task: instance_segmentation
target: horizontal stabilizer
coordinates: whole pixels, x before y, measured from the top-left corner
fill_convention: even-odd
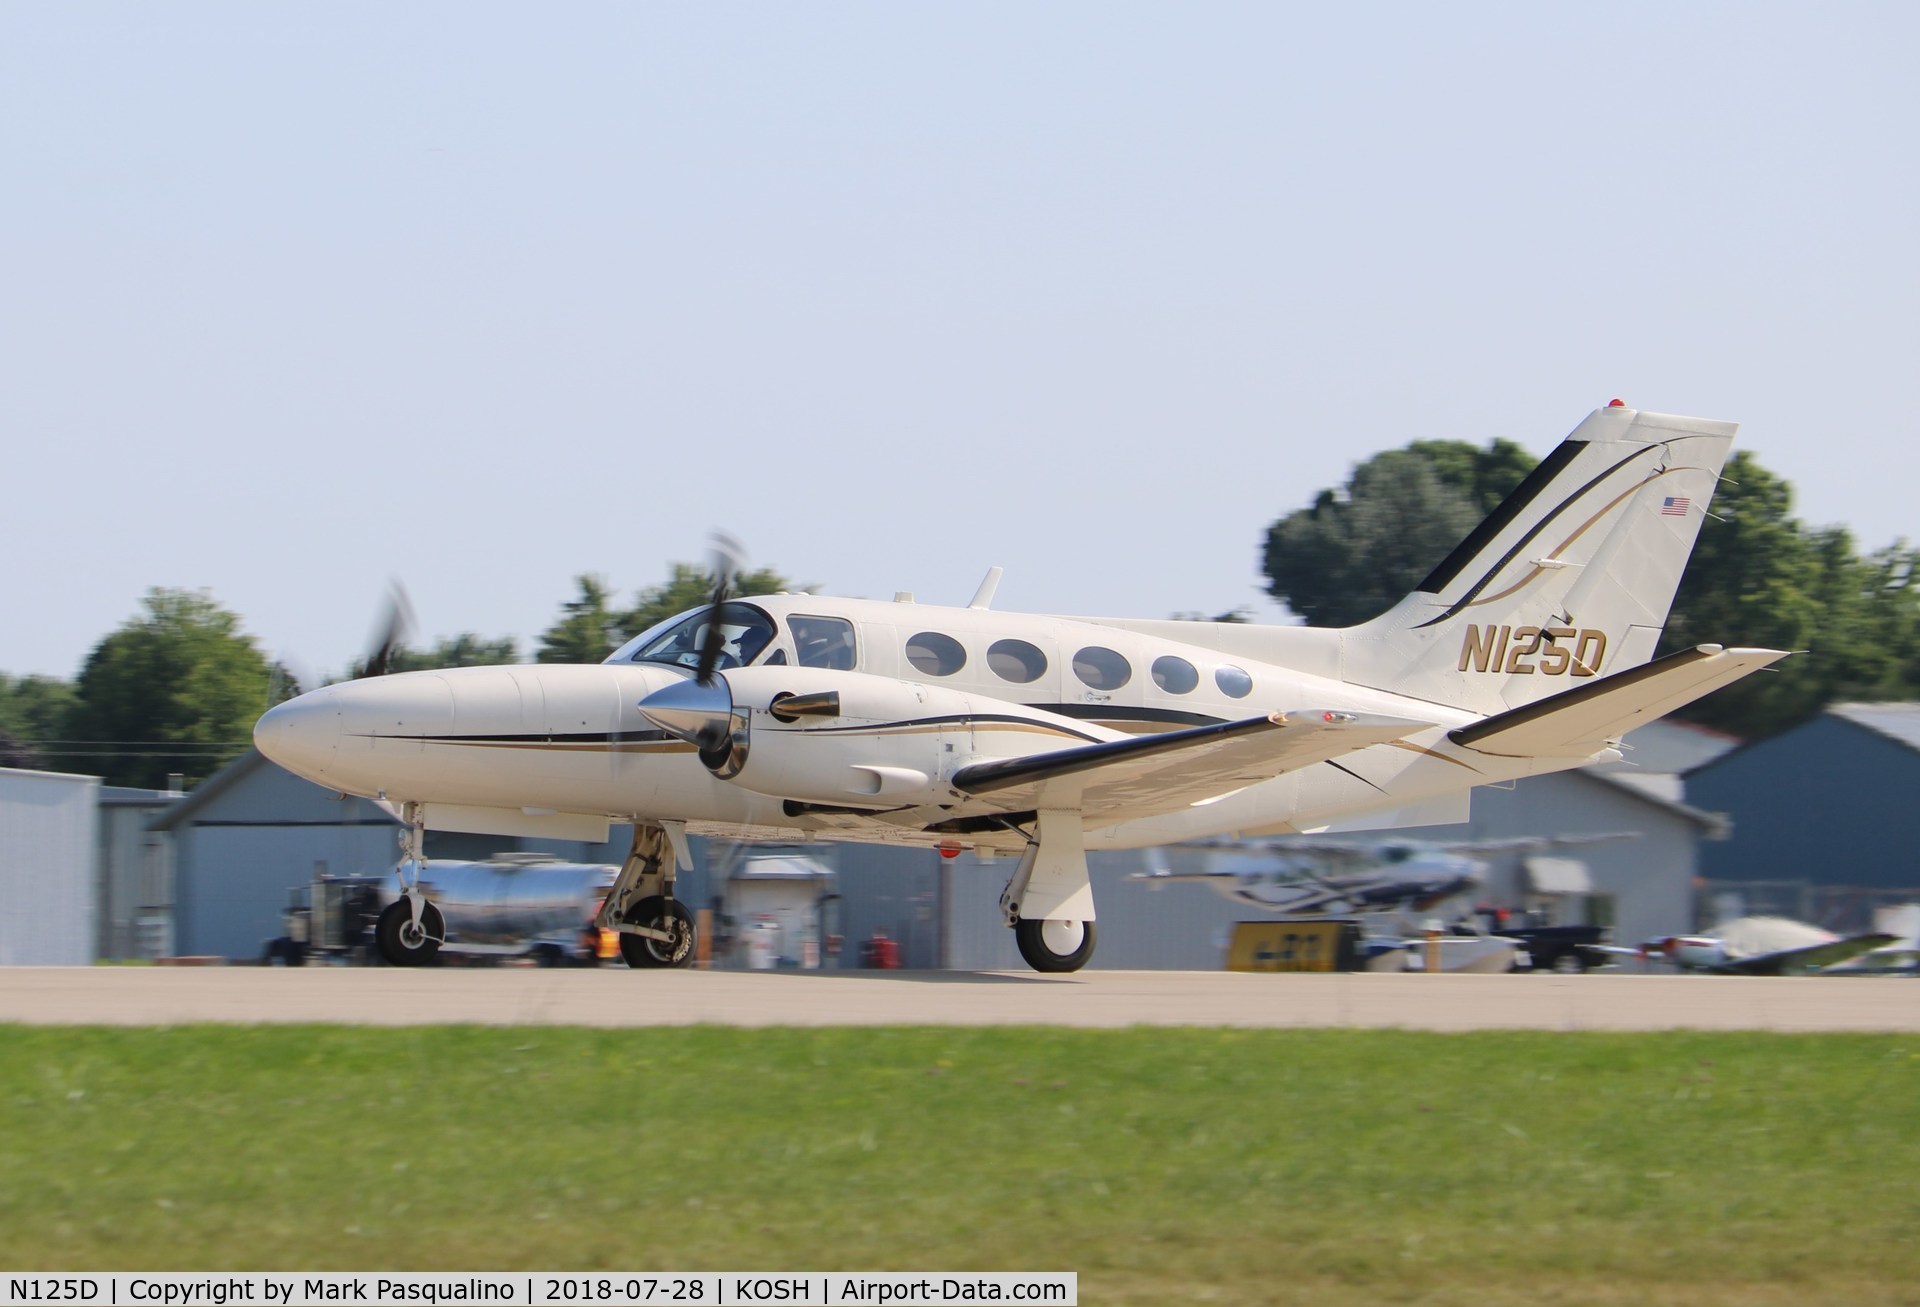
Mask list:
[[[1785,651],[1704,645],[1676,653],[1449,732],[1452,742],[1485,754],[1512,757],[1583,758],[1608,747],[1627,732],[1788,656]]]
[[[1073,808],[1091,818],[1120,819],[1166,812],[1359,749],[1430,728],[1433,723],[1335,710],[1285,713],[967,765],[954,774],[951,784],[967,794],[990,800],[990,809],[1001,811]]]

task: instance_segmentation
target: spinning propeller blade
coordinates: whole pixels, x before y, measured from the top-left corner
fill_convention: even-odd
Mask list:
[[[374,637],[359,675],[363,678],[387,675],[394,652],[412,635],[416,624],[413,609],[404,587],[396,580],[390,583],[381,617],[376,624]]]
[[[731,536],[717,530],[713,533],[711,548],[711,572],[714,579],[714,591],[710,602],[708,623],[700,651],[695,680],[702,685],[711,684],[725,643],[725,633],[719,618],[741,564],[741,546]]]
[[[730,536],[717,530],[713,536],[712,553],[713,594],[708,609],[693,679],[660,689],[641,701],[638,708],[656,728],[696,747],[705,765],[724,777],[736,774],[744,762],[746,747],[746,717],[736,712],[731,692],[718,668],[727,639],[721,616],[742,561],[741,545]]]

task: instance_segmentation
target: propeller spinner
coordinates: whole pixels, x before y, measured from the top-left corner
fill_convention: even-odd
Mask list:
[[[715,581],[694,678],[654,691],[638,704],[640,711],[657,729],[695,746],[703,763],[720,779],[732,779],[745,764],[749,742],[749,715],[735,707],[730,688],[718,668],[727,638],[721,615],[741,559],[740,545],[729,536],[715,532],[712,571]]]

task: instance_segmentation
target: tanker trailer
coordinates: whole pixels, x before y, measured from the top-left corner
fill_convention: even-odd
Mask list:
[[[444,922],[444,942],[428,952],[508,958],[531,957],[543,965],[596,964],[606,953],[590,923],[618,874],[617,866],[560,862],[537,855],[505,854],[483,862],[428,860],[422,866],[419,885]],[[397,874],[381,884],[382,907],[401,898]],[[396,965],[418,965],[421,959],[417,950],[403,959],[385,958]]]

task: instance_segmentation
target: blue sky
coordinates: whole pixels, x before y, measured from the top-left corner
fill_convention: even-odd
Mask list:
[[[1910,390],[1920,346],[1918,9],[1902,5],[1284,6],[1276,5],[0,5],[0,428],[8,501],[0,670],[68,675],[153,585],[208,587],[270,652],[337,672],[361,649],[388,576],[405,579],[427,634],[538,635],[587,570],[629,593],[728,527],[761,563],[838,593],[964,603],[989,564],[1006,566],[1002,607],[1146,615],[1250,605],[1267,620],[1256,558],[1265,527],[1375,451],[1419,438],[1516,439],[1538,454],[1615,394],[1638,407],[1742,420],[1742,443],[1797,486],[1808,521],[1849,523],[1868,548],[1912,535],[1920,450]]]

